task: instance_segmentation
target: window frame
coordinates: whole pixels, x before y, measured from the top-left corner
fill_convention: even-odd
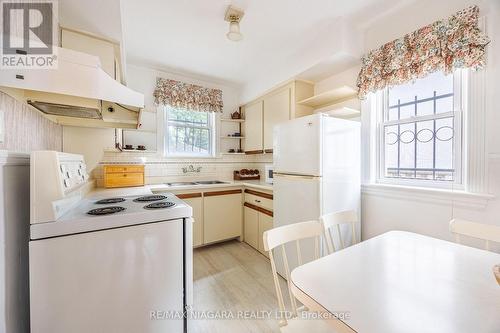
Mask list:
[[[416,187],[426,187],[442,189],[448,189],[465,190],[465,171],[466,152],[464,140],[466,134],[465,121],[467,102],[466,98],[468,94],[467,81],[467,70],[459,70],[453,71],[453,87],[454,91],[453,100],[454,111],[436,115],[418,116],[414,116],[400,120],[385,121],[384,117],[389,107],[389,89],[386,88],[376,93],[377,102],[376,113],[376,153],[377,159],[376,182],[381,184],[398,185]],[[453,114],[454,116],[454,159],[455,173],[453,181],[446,181],[390,177],[385,176],[385,135],[384,127],[390,125],[409,123],[413,123],[419,121],[447,118]]]
[[[208,126],[185,126],[183,127],[191,128],[208,129],[209,133],[209,146],[208,153],[190,152],[179,153],[177,152],[171,152],[169,149],[169,126],[176,122],[169,120],[169,108],[176,108],[168,105],[163,107],[164,115],[163,137],[164,153],[164,157],[181,158],[211,158],[215,157],[216,151],[216,131],[217,131],[215,118],[215,114],[212,112],[206,112],[208,116]],[[199,112],[197,111],[191,111],[194,112]]]

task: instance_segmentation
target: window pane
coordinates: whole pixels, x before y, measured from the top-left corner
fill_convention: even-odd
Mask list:
[[[453,159],[454,153],[454,139],[453,118],[446,118],[442,119],[436,120],[436,179],[443,180],[453,180],[454,158]]]
[[[431,121],[425,121],[416,123],[417,127],[416,145],[417,155],[417,163],[416,167],[415,178],[422,179],[434,179],[434,174],[433,170],[434,164],[434,138],[433,123],[432,119]]]
[[[425,77],[406,84],[395,86],[389,89],[389,106],[397,105],[399,100],[401,104],[403,104],[414,101],[416,95],[419,100],[433,97],[435,91],[437,96],[447,94],[453,93],[453,75],[445,75],[441,72],[435,72]]]
[[[385,139],[384,137],[385,145],[385,167],[386,165],[385,176],[388,177],[399,177],[398,168],[398,126],[396,125],[394,126],[386,126],[384,132],[385,130]]]
[[[430,101],[424,101],[426,102],[417,103],[417,116],[425,116],[434,114],[434,101],[432,100]]]
[[[388,89],[389,104],[384,119],[397,123],[390,126],[384,126],[384,158],[385,166],[384,175],[388,177],[452,181],[454,177],[454,131],[453,127],[454,117],[450,117],[442,119],[437,118],[440,114],[454,111],[453,106],[453,75],[445,75],[441,72],[437,72],[411,83],[393,87]],[[415,117],[415,121],[408,122],[409,118]],[[418,118],[425,116],[425,121]]]
[[[170,108],[169,106],[168,111],[168,118],[169,122],[173,122],[180,123],[188,125],[201,126],[208,126],[209,122],[209,113],[205,112],[190,111],[185,109],[175,108]]]
[[[208,129],[204,129],[174,126],[170,125],[168,128],[168,142],[169,146],[168,148],[169,152],[174,153],[181,153],[208,154],[210,153],[209,149],[210,145],[209,144],[210,137]]]
[[[167,127],[167,149],[169,154],[198,155],[210,155],[212,146],[211,142],[212,138],[211,133],[211,129],[212,125],[210,113],[167,107],[167,118],[168,122]]]
[[[414,122],[409,124],[404,124],[400,125],[400,136],[399,140],[400,154],[400,177],[405,178],[414,178],[415,156],[415,143]]]
[[[454,97],[450,96],[449,97],[437,99],[436,102],[436,113],[444,113],[454,111],[453,108],[453,98]]]
[[[393,87],[388,89],[389,103],[389,113],[385,118],[390,120],[403,119],[415,116],[423,116],[438,113],[448,112],[453,110],[453,75],[445,75],[440,72],[436,72],[414,82]],[[436,106],[436,110],[434,110],[434,100],[435,96]],[[415,115],[415,106],[418,112]]]

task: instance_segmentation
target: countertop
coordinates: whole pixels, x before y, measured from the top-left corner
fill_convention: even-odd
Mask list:
[[[197,190],[204,191],[212,189],[234,187],[248,187],[256,190],[273,191],[273,185],[259,180],[252,181],[228,181],[223,184],[197,185],[179,186],[167,186],[164,184],[153,184],[137,187],[111,188],[95,188],[88,193],[87,197],[93,198],[97,198],[117,196],[123,196],[146,195],[159,192],[168,192],[190,191]]]

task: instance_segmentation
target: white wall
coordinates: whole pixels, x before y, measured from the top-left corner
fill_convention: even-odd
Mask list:
[[[82,154],[84,155],[88,170],[93,170],[103,158],[104,153],[104,149],[110,149],[114,148],[115,138],[115,130],[108,128],[89,128],[85,127],[63,126],[63,151],[69,153]]]
[[[492,41],[488,47],[488,62],[486,70],[486,121],[487,125],[485,136],[487,141],[488,191],[496,197],[487,203],[485,207],[478,205],[469,205],[468,198],[465,203],[460,200],[412,191],[406,191],[395,193],[384,193],[376,191],[364,191],[362,198],[363,239],[369,238],[390,230],[406,230],[449,240],[453,239],[448,231],[448,222],[454,217],[469,219],[480,222],[500,225],[500,132],[497,127],[500,122],[500,113],[497,109],[498,93],[500,89],[500,44],[500,2],[496,0],[486,0],[473,2],[464,0],[452,0],[440,1],[422,0],[405,7],[401,8],[369,26],[365,34],[365,51],[372,49],[436,20],[447,17],[457,11],[471,4],[479,4],[481,16],[486,16],[487,32]],[[367,143],[369,117],[363,116],[364,142]],[[370,161],[369,153],[365,152],[364,164]],[[365,174],[365,180],[370,177]],[[477,245],[476,241],[470,244]],[[369,171],[367,167],[365,173]]]

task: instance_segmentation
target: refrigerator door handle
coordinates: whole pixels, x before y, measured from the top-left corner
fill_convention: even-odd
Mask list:
[[[319,179],[322,177],[320,176],[300,175],[288,174],[274,172],[273,175],[274,178],[280,177],[284,178],[293,179],[301,179],[314,180]]]

